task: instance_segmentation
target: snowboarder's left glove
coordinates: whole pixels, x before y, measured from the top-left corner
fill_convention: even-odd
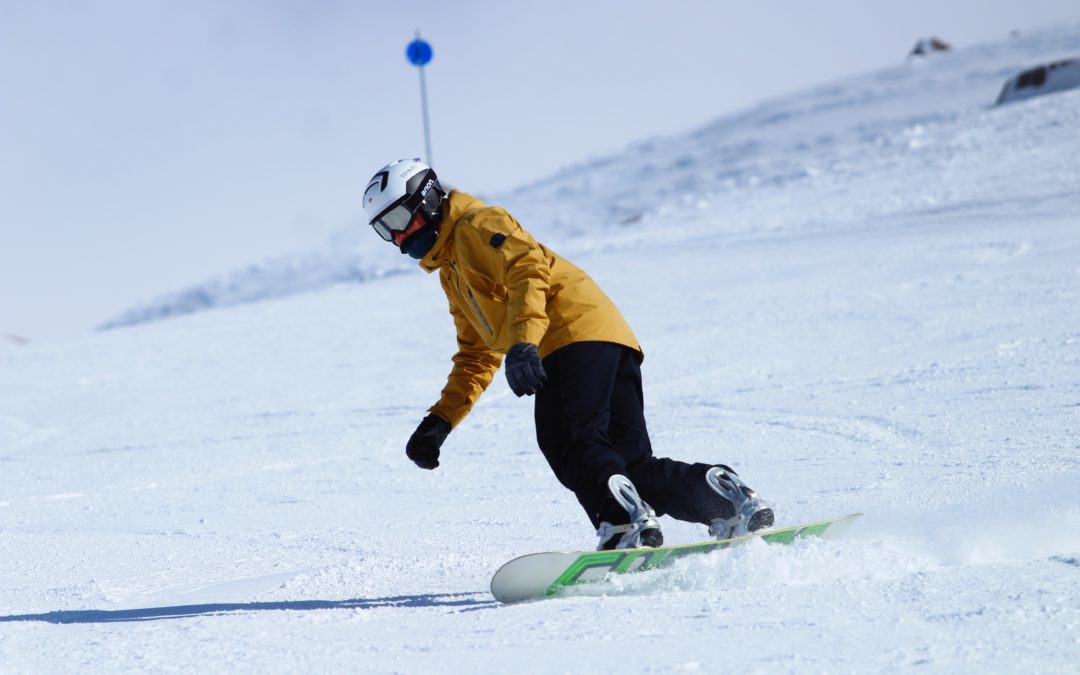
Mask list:
[[[506,365],[506,375],[512,391],[519,397],[526,395],[532,395],[542,389],[547,377],[538,354],[537,346],[530,343],[519,343],[512,346],[507,353],[505,361]]]
[[[410,438],[406,447],[406,454],[418,467],[431,470],[439,466],[440,448],[451,430],[451,424],[433,413],[424,418]]]

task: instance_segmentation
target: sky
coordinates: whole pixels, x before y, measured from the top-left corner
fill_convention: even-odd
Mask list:
[[[1080,19],[1076,0],[863,2],[844,0],[745,3],[620,1],[519,3],[486,1],[392,3],[282,0],[0,0],[0,332],[37,340],[80,335],[135,304],[265,259],[323,246],[333,232],[363,226],[359,195],[368,177],[391,159],[424,155],[418,71],[405,60],[404,48],[418,30],[435,50],[426,72],[431,120],[433,164],[445,183],[485,196],[507,191],[587,159],[613,153],[646,138],[681,133],[765,99],[841,77],[901,63],[917,38],[936,34],[958,47],[1004,37],[1009,31]]]

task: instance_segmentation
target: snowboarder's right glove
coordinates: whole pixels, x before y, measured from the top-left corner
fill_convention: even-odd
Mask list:
[[[513,345],[507,352],[505,361],[507,378],[512,391],[519,397],[526,395],[533,395],[542,388],[547,376],[542,366],[536,345],[524,342]]]
[[[451,430],[451,424],[433,413],[424,418],[410,438],[406,447],[406,454],[418,467],[431,470],[439,466],[440,448]]]

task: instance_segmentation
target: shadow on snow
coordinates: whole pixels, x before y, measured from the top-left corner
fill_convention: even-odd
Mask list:
[[[366,599],[355,599],[335,601],[300,601],[204,604],[117,610],[85,610],[57,611],[39,614],[0,616],[0,622],[37,621],[58,624],[82,624],[151,621],[255,611],[309,611],[313,610],[397,608],[451,608],[463,611],[488,608],[498,606],[498,602],[468,597],[483,594],[425,594]]]

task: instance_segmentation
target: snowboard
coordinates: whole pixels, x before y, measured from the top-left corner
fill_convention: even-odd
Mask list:
[[[552,596],[564,587],[603,580],[608,574],[621,574],[659,568],[669,565],[679,558],[727,548],[754,539],[761,539],[769,543],[787,544],[804,537],[839,537],[862,513],[856,513],[844,517],[779,529],[765,530],[734,538],[691,544],[646,548],[602,551],[560,552],[533,553],[516,558],[503,565],[492,578],[490,587],[492,595],[504,604]]]

